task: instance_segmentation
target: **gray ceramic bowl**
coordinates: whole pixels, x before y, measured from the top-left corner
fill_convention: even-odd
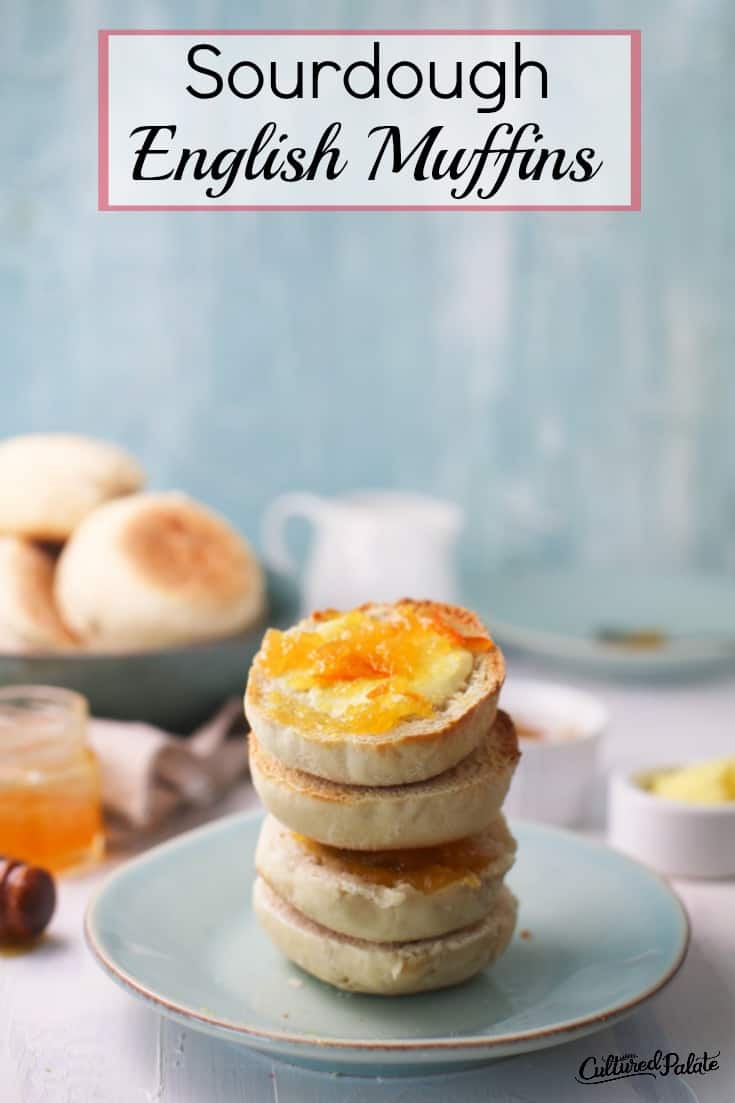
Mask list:
[[[297,619],[298,596],[294,589],[282,580],[271,576],[268,580],[269,616],[243,634],[181,647],[146,651],[102,654],[58,653],[36,654],[0,654],[0,686],[19,684],[42,684],[60,686],[78,691],[88,698],[93,715],[115,719],[145,721],[176,733],[187,734],[208,718],[226,698],[243,693],[250,662],[259,647],[266,625],[285,626]]]

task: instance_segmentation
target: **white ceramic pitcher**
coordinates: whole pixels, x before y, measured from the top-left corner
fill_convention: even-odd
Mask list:
[[[288,550],[285,537],[287,522],[296,516],[309,520],[313,528],[313,540],[303,576],[302,605],[304,613],[327,607],[346,609],[366,601],[393,601],[405,596],[452,602],[457,601],[455,546],[463,521],[461,508],[452,503],[422,495],[388,491],[358,493],[331,499],[308,493],[289,493],[274,499],[263,519],[262,542],[267,564],[279,572],[295,574],[298,570]]]

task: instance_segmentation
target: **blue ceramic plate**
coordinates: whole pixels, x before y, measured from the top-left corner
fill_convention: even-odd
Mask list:
[[[87,911],[86,933],[89,946],[106,972],[123,987],[178,1022],[298,1064],[353,1073],[436,1071],[545,1047],[594,1031],[627,1014],[671,979],[685,958],[689,925],[679,901],[665,883],[643,867],[609,848],[567,832],[521,822],[512,825],[519,843],[519,857],[509,880],[521,903],[518,931],[509,949],[494,969],[460,986],[439,992],[391,999],[342,993],[308,976],[283,958],[257,926],[249,902],[254,850],[262,816],[258,812],[229,818],[182,836],[123,866],[106,881]]]
[[[487,613],[487,622],[501,646],[516,647],[533,655],[611,675],[678,676],[735,667],[735,586],[731,577],[702,574],[646,574],[617,571],[507,571],[473,579],[472,594],[475,606]],[[635,646],[636,634],[649,634],[648,646]]]

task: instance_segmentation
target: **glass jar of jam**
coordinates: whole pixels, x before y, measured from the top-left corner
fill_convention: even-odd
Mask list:
[[[0,688],[0,853],[56,871],[67,869],[100,858],[104,848],[100,780],[97,762],[86,741],[88,706],[85,697],[71,691],[47,686],[17,686]]]

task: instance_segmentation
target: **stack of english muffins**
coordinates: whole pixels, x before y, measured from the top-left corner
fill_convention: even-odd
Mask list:
[[[366,605],[347,613],[317,613],[286,632],[268,631],[251,669],[244,703],[250,727],[250,764],[254,784],[268,811],[256,851],[255,913],[275,944],[304,970],[342,989],[378,994],[401,994],[440,988],[463,981],[494,962],[511,940],[518,904],[503,880],[514,860],[516,846],[500,809],[520,755],[512,721],[496,708],[504,676],[503,657],[476,616],[455,606],[405,600],[392,605]]]

